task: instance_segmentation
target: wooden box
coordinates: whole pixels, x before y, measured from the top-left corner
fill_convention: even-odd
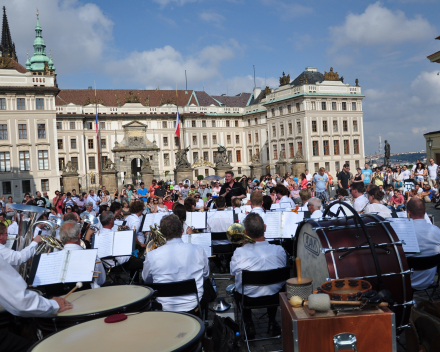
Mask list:
[[[396,335],[395,316],[393,312],[387,308],[377,308],[370,310],[354,312],[340,312],[336,317],[332,311],[320,313],[318,311],[315,316],[309,316],[303,308],[293,308],[288,301],[286,293],[280,293],[280,301],[282,328],[282,343],[284,352],[310,352],[314,351],[325,352],[333,352],[345,349],[345,351],[352,350],[349,346],[335,348],[334,338],[343,333],[348,333],[356,338],[356,347],[358,352],[368,351],[383,352],[396,352]],[[350,335],[344,335],[345,339]]]

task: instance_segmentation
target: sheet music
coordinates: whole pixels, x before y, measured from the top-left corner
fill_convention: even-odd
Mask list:
[[[41,254],[34,280],[32,286],[38,286],[59,283],[61,279],[61,274],[66,253],[66,251],[60,251],[58,252],[54,252],[47,254],[45,253]]]
[[[190,224],[188,225],[196,229],[202,229],[206,228],[206,213],[202,212],[187,212],[187,221],[188,219],[188,215],[190,219]]]
[[[114,220],[114,225],[118,226],[122,226],[123,225],[123,221],[121,220]]]
[[[100,230],[95,236],[94,239],[94,248],[98,250],[98,257],[100,258],[104,258],[109,257],[113,255],[113,246],[114,238],[113,233],[101,234]]]
[[[5,246],[7,248],[12,249],[13,244],[16,239],[17,235],[8,235],[7,240]]]
[[[251,205],[245,205],[240,207],[243,212],[247,213],[251,212],[252,208]]]
[[[127,231],[118,231],[114,232],[113,249],[113,256],[122,256],[131,255],[131,254],[133,250],[133,233],[132,229]]]
[[[212,256],[211,245],[211,233],[193,233],[191,236],[191,243],[197,245],[202,246],[205,252],[208,257]]]
[[[238,214],[238,219],[240,223],[242,223],[244,219],[247,215],[246,213],[242,213]]]
[[[278,238],[282,237],[281,226],[281,222],[282,212],[267,212],[264,217],[263,219],[265,224],[266,224],[265,238]]]
[[[89,282],[93,281],[94,270],[98,249],[89,249],[87,250],[79,250],[65,251],[69,253],[69,257],[67,265],[67,271],[65,277],[63,281],[68,283],[73,282]]]
[[[298,223],[302,221],[304,218],[304,213],[302,212],[297,213],[290,211],[285,211],[287,212],[283,212],[283,237],[286,237],[290,238],[291,236],[295,236],[298,225]]]
[[[396,213],[399,219],[400,218],[408,218],[407,216],[407,212],[405,211],[399,211],[401,212],[396,212]],[[427,213],[426,212],[424,217],[425,221],[429,224],[433,224],[432,223]]]
[[[396,233],[399,239],[405,241],[405,243],[402,247],[405,253],[420,253],[420,249],[415,231],[413,219],[397,218],[388,218],[387,220],[391,220],[390,224]]]
[[[145,217],[143,225],[142,232],[149,231],[150,231],[150,225],[153,226],[154,226],[155,215],[157,214],[152,213],[154,214],[149,213],[151,214],[146,214]]]
[[[226,210],[224,211],[212,212],[211,214],[209,211],[207,217],[209,221],[209,218],[215,214],[217,214],[216,217],[217,218],[225,218],[229,219],[231,224],[234,223],[233,211]]]
[[[280,204],[278,203],[273,203],[275,204],[271,204],[271,206],[270,210],[280,209]]]

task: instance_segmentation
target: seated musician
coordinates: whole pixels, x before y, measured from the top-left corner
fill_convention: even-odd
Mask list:
[[[217,210],[212,216],[208,217],[207,224],[210,229],[211,233],[226,233],[227,229],[232,223],[232,219],[227,217],[222,216],[226,206],[226,201],[225,197],[217,197],[215,200]],[[212,259],[218,269],[220,273],[225,273],[228,269],[231,255],[216,255]],[[231,242],[226,239],[224,240],[213,240],[211,245],[231,245]],[[226,262],[224,267],[222,263],[222,259]]]
[[[408,216],[414,221],[414,227],[421,253],[420,255],[410,254],[406,256],[419,256],[421,257],[432,256],[440,253],[440,229],[436,226],[428,223],[425,218],[425,213],[426,209],[423,200],[415,197],[410,200],[407,205],[407,210]],[[438,267],[433,268],[421,271],[414,271],[411,276],[411,283],[413,288],[419,290],[424,289],[433,283],[437,268]]]
[[[363,212],[369,203],[368,197],[365,194],[365,187],[363,183],[361,182],[351,183],[350,188],[351,194],[353,198],[353,208],[359,213]]]
[[[86,210],[80,214],[82,215],[80,216],[85,215],[91,215],[89,214],[96,216],[96,212],[93,210],[94,206],[95,205],[91,202],[87,202],[85,206],[86,208]]]
[[[301,200],[301,201],[303,205],[299,210],[306,211],[308,211],[308,202],[311,197],[311,193],[310,189],[301,189],[301,191],[299,192]]]
[[[51,234],[50,230],[43,229],[47,226],[44,224],[37,224],[35,227],[34,233],[33,236],[35,237],[39,235],[42,236],[50,235]],[[38,221],[43,221],[48,220],[48,214],[44,213],[42,213],[38,219]]]
[[[242,282],[242,270],[258,271],[275,269],[285,267],[287,263],[286,253],[282,246],[270,244],[265,239],[264,234],[266,227],[261,216],[255,213],[251,213],[246,216],[243,224],[245,228],[245,233],[256,242],[253,244],[247,243],[241,247],[237,248],[234,253],[231,260],[231,275],[235,276],[235,298],[237,302],[241,302]],[[274,304],[279,301],[279,292],[285,283],[263,286],[245,287],[244,296],[245,303],[257,305]],[[251,310],[243,310],[243,318],[246,325],[246,332],[249,339],[255,338],[255,327],[252,320]],[[275,319],[277,307],[272,307],[267,309],[269,320],[274,336],[280,334],[280,328]]]
[[[19,229],[16,219],[16,215],[14,213],[14,215],[11,219],[11,223],[8,227],[7,225],[7,231],[8,235],[18,235]]]
[[[114,260],[105,260],[105,263],[112,267],[120,265],[126,270],[130,271],[132,275],[136,271],[143,269],[143,259],[139,258],[130,255],[128,256],[122,256],[114,257]],[[99,232],[96,233],[95,236],[102,236],[111,235],[115,231],[114,228],[114,216],[113,212],[109,211],[104,211],[101,215],[101,221],[102,227]]]
[[[81,236],[80,227],[78,223],[72,220],[68,220],[63,223],[60,228],[60,239],[64,247],[63,251],[64,250],[83,250],[80,244],[80,240]],[[100,272],[94,275],[99,277],[94,279],[91,284],[91,288],[98,288],[105,283],[106,279],[106,275],[105,270],[102,263],[96,263],[94,270]],[[97,256],[97,262],[99,259]]]
[[[322,203],[321,199],[314,197],[310,199],[308,203],[308,208],[311,214],[311,218],[313,218],[317,219],[322,218],[323,214],[322,210],[321,212]]]
[[[265,209],[263,209],[263,197],[264,197],[262,193],[258,191],[255,191],[251,193],[250,199],[251,211],[248,213],[255,213],[259,214],[264,220],[265,213]],[[245,218],[244,218],[239,222],[243,223],[243,222]],[[272,202],[271,198],[269,202]]]
[[[209,268],[208,259],[205,252],[202,247],[188,243],[184,243],[181,238],[183,231],[182,223],[176,215],[173,214],[162,217],[160,224],[160,230],[166,239],[166,244],[158,248],[146,253],[142,275],[146,284],[151,283],[167,283],[195,279],[197,286],[199,299],[201,300],[204,292],[203,284],[205,278],[209,278]],[[158,302],[161,303],[164,311],[196,313],[197,303],[195,295],[189,295],[185,296],[156,298]]]
[[[5,245],[7,241],[8,233],[8,227],[4,224],[0,222],[0,253],[3,257],[9,264],[14,266],[22,264],[28,260],[34,255],[39,243],[41,242],[41,237],[37,235],[28,247],[24,248],[20,251],[15,251],[11,249],[6,247]]]
[[[125,225],[129,227],[129,229],[136,231],[136,237],[137,235],[136,243],[140,246],[146,248],[145,237],[140,227],[141,223],[141,217],[145,207],[144,202],[139,200],[137,201],[133,201],[130,205],[130,215],[126,217],[125,221],[127,221]]]
[[[290,197],[289,199],[289,190],[284,185],[280,184],[278,184],[275,188],[276,196],[279,201],[280,208],[295,208],[296,206],[294,202]]]
[[[49,300],[33,291],[27,291],[27,284],[16,270],[0,255],[0,304],[6,311],[15,316],[28,317],[38,317],[47,316],[65,311],[72,308],[72,304],[60,297],[54,297]],[[28,351],[31,346],[34,342],[31,341],[9,332],[7,328],[0,328],[0,351],[12,351],[23,352]]]

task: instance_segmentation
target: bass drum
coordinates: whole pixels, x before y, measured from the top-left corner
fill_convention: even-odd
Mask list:
[[[302,277],[313,278],[313,289],[316,290],[321,284],[332,279],[357,278],[369,281],[372,285],[374,290],[378,290],[377,272],[370,247],[349,253],[342,251],[327,251],[323,254],[324,249],[337,249],[343,247],[368,246],[364,232],[360,226],[356,228],[354,218],[337,218],[339,219],[319,220],[309,219],[298,226],[294,242],[294,256],[301,258],[302,266]],[[389,224],[383,223],[383,219],[377,215],[368,214],[360,218],[366,226],[374,244],[389,244],[386,248],[376,248],[377,255],[384,285],[392,294],[392,298],[396,304],[402,304],[412,301],[412,294],[410,276],[406,259],[401,245],[390,244],[399,240],[397,235]],[[411,305],[394,307],[397,325],[403,325],[408,322]],[[345,256],[341,257],[345,252]]]

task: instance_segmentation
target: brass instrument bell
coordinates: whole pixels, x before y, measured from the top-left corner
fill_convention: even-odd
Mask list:
[[[228,228],[226,234],[229,241],[234,244],[241,244],[244,242],[242,241],[249,243],[255,243],[255,242],[252,238],[245,234],[245,229],[243,225],[239,223],[232,223]]]

